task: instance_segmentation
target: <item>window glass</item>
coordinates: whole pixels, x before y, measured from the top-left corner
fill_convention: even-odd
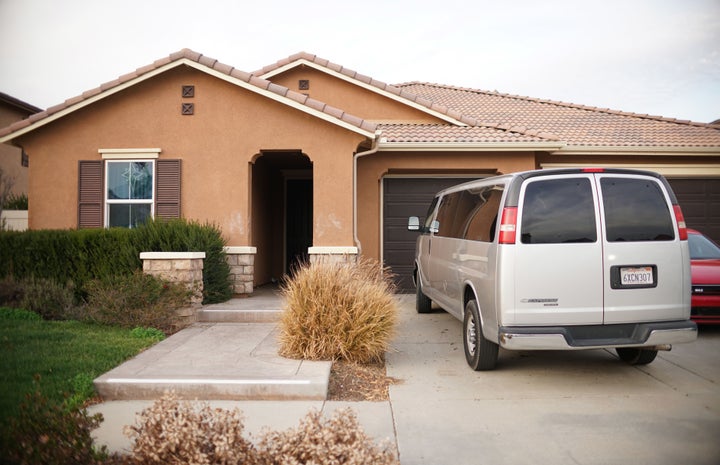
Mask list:
[[[106,165],[106,210],[107,214],[106,225],[110,227],[126,227],[133,228],[143,223],[152,216],[152,210],[154,186],[154,161],[108,161]]]
[[[474,197],[475,202],[474,207],[468,216],[464,227],[463,236],[465,239],[477,241],[490,242],[494,241],[499,208],[504,188],[502,185],[495,185],[486,187],[470,192]]]
[[[529,182],[526,187],[522,209],[521,230],[521,242],[527,244],[581,243],[586,242],[596,242],[597,238],[596,225],[596,217],[591,184],[589,178],[562,178]]]
[[[433,216],[435,208],[438,202],[438,197],[435,197],[432,202],[428,210],[428,212],[425,221],[425,227],[424,231],[427,232],[429,231],[433,220]]]
[[[625,178],[601,178],[601,184],[605,215],[607,240],[611,242],[632,241],[665,241],[674,239],[674,229],[672,217],[665,197],[658,183],[651,179]]]

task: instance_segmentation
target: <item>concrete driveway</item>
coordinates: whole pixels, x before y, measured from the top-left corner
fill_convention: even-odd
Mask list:
[[[394,345],[395,351],[387,355],[388,375],[405,381],[391,387],[391,404],[402,465],[429,464],[554,464],[669,464],[720,464],[720,328],[704,327],[695,343],[675,346],[671,352],[661,352],[652,364],[642,367],[631,367],[619,361],[613,351],[598,350],[563,352],[546,351],[511,352],[501,350],[497,370],[490,372],[474,372],[465,363],[462,342],[462,323],[443,311],[422,315],[414,312],[414,296],[402,296],[400,332]]]

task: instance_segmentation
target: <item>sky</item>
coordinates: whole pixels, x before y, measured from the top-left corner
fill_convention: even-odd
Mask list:
[[[438,83],[707,123],[720,118],[720,0],[363,0],[359,1],[321,0],[0,0],[0,92],[45,109],[187,47],[249,73],[303,50],[389,84],[417,81]]]

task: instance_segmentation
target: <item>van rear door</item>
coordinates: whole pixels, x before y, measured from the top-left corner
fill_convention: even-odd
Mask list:
[[[604,293],[605,307],[604,324],[675,320],[688,318],[689,296],[689,262],[686,241],[681,241],[676,230],[671,194],[660,179],[647,175],[606,173],[597,175],[603,221],[604,267]]]
[[[505,248],[503,263],[514,263],[514,304],[512,310],[504,312],[502,319],[504,325],[580,325],[603,324],[603,293],[602,242],[600,238],[600,220],[597,205],[597,188],[593,174],[587,173],[576,174],[546,175],[529,178],[523,182],[520,192],[518,211],[518,236],[515,245]],[[511,253],[515,259],[506,260]]]

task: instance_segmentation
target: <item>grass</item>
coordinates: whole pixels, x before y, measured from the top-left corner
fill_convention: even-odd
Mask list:
[[[18,413],[18,408],[27,393],[33,392],[36,388],[35,379],[39,379],[38,388],[52,402],[62,403],[67,401],[80,404],[94,395],[92,380],[157,342],[158,338],[148,334],[132,335],[131,330],[71,321],[46,321],[34,319],[30,312],[0,308],[0,430],[7,425],[9,419]]]

